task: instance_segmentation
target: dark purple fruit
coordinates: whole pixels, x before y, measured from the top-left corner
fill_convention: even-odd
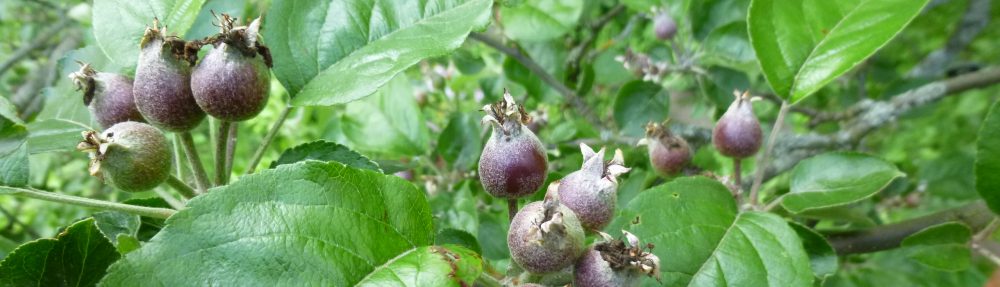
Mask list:
[[[562,204],[574,211],[585,229],[591,231],[598,231],[604,228],[613,218],[617,199],[617,176],[630,170],[623,166],[624,161],[621,150],[616,150],[613,159],[609,162],[604,162],[604,148],[595,153],[588,145],[581,144],[582,153],[584,158],[584,162],[580,170],[571,173],[560,180],[557,196]]]
[[[136,107],[133,95],[133,79],[117,74],[97,72],[88,64],[81,63],[81,68],[78,72],[72,73],[70,77],[80,90],[84,90],[84,101],[94,118],[102,128],[109,128],[115,124],[128,121],[146,122]]]
[[[666,123],[662,124],[650,122],[646,128],[646,137],[639,141],[639,145],[647,145],[650,161],[653,168],[662,175],[669,176],[675,175],[682,171],[690,161],[692,156],[690,148],[688,144],[683,138],[673,135],[666,126]]]
[[[671,17],[669,13],[665,11],[661,11],[661,12],[657,14],[654,20],[654,25],[655,33],[658,39],[663,40],[667,40],[671,39],[676,35],[677,29],[677,24],[673,18]]]
[[[185,42],[175,37],[165,37],[158,28],[158,22],[154,21],[153,28],[147,28],[140,44],[141,49],[137,63],[133,90],[136,104],[143,117],[153,125],[169,131],[178,132],[187,131],[197,126],[204,118],[205,114],[197,105],[191,91],[191,56],[197,52],[190,52]]]
[[[762,133],[759,121],[754,114],[752,108],[752,102],[748,92],[741,93],[735,92],[736,99],[718,121],[713,131],[712,141],[717,150],[722,154],[728,157],[740,159],[752,156],[759,150],[762,142]]]
[[[575,214],[556,200],[551,198],[540,202],[533,202],[523,207],[512,220],[508,235],[507,243],[513,260],[526,271],[537,274],[549,273],[559,271],[573,264],[584,250],[585,242],[585,236],[582,228]]]
[[[84,132],[84,140],[79,144],[78,149],[91,153],[90,174],[102,178],[119,189],[130,192],[137,192],[149,190],[159,185],[169,177],[172,160],[172,156],[167,139],[161,131],[148,124],[136,122],[123,122],[114,125],[100,134],[94,131]]]
[[[504,101],[483,107],[487,114],[483,119],[483,123],[492,123],[493,131],[481,154],[479,165],[479,176],[485,190],[493,196],[503,198],[518,198],[530,195],[537,191],[545,181],[547,174],[547,159],[543,145],[535,135],[524,124],[531,121],[522,107],[516,105],[510,94],[505,91]]]
[[[213,117],[228,121],[241,121],[251,119],[261,112],[268,102],[270,85],[269,56],[265,56],[267,49],[259,42],[260,17],[247,26],[233,27],[234,19],[223,13],[218,19],[221,23],[222,33],[209,39],[214,46],[195,68],[191,77],[191,90],[199,107]]]
[[[606,287],[613,286],[627,287],[640,286],[643,277],[653,277],[659,281],[659,257],[649,252],[653,245],[648,245],[645,249],[639,245],[638,238],[631,234],[623,231],[629,242],[611,239],[609,235],[601,233],[606,241],[595,244],[575,263],[573,287]]]

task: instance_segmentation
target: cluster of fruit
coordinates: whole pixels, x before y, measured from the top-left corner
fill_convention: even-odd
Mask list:
[[[659,278],[659,258],[650,252],[652,245],[642,246],[636,236],[624,231],[625,241],[615,239],[602,231],[614,217],[617,198],[618,176],[628,172],[621,150],[616,150],[610,161],[604,161],[605,150],[594,151],[591,147],[581,143],[581,151],[584,159],[581,169],[549,184],[543,201],[529,203],[512,216],[507,241],[512,260],[524,270],[537,275],[571,270],[575,286],[638,286],[645,276]],[[534,194],[546,180],[548,163],[544,147],[538,138],[527,126],[531,119],[522,106],[517,105],[509,93],[505,92],[503,100],[482,108],[487,114],[482,121],[492,125],[492,134],[483,149],[479,164],[479,176],[484,189],[492,196],[509,200],[513,211],[516,207],[516,199]],[[753,114],[749,94],[736,94],[737,98],[717,123],[713,135],[713,143],[720,153],[738,160],[753,155],[760,148],[761,134],[759,123]],[[674,135],[663,124],[649,123],[647,127],[647,137],[639,142],[647,146],[651,165],[662,174],[670,176],[680,173],[691,160],[690,147],[684,139]],[[586,233],[598,234],[603,240],[585,249]]]
[[[131,192],[149,190],[167,179],[172,161],[168,143],[160,129],[172,132],[186,132],[198,126],[208,114],[222,121],[237,122],[253,118],[264,108],[269,97],[271,60],[268,48],[259,42],[260,18],[244,26],[235,26],[235,18],[223,14],[217,17],[222,33],[201,40],[187,41],[167,34],[166,27],[160,28],[158,21],[154,19],[153,26],[147,28],[139,44],[141,50],[137,62],[134,80],[125,75],[97,72],[90,65],[81,63],[81,69],[69,76],[84,93],[84,102],[102,128],[106,129],[103,133],[86,132],[78,148],[91,154],[91,174],[104,178],[119,189]],[[204,45],[213,45],[212,49],[198,62],[198,52]]]

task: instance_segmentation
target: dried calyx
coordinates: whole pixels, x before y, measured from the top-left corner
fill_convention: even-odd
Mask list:
[[[77,149],[88,153],[91,159],[89,169],[90,174],[107,181],[116,187],[124,191],[135,192],[149,190],[163,182],[169,175],[172,157],[166,137],[157,129],[147,124],[135,122],[121,122],[101,133],[90,131],[83,132],[83,140],[77,145]]]
[[[660,261],[658,257],[650,252],[653,248],[653,244],[641,245],[638,238],[630,233],[623,231],[626,241],[618,240],[605,233],[599,233],[604,241],[596,244],[583,255],[575,265],[573,285],[579,287],[604,286],[640,286],[643,278],[650,277],[660,281]]]
[[[216,15],[222,33],[200,40],[197,45],[211,44],[214,48],[206,54],[194,69],[191,78],[191,88],[195,99],[199,107],[213,117],[227,121],[244,121],[255,117],[263,110],[269,97],[271,57],[268,48],[261,43],[259,34],[261,19],[257,18],[246,26],[235,26],[236,19],[226,14]]]
[[[264,44],[260,43],[261,35],[259,34],[261,26],[261,18],[259,17],[250,22],[247,26],[236,26],[236,18],[224,13],[217,15],[212,10],[212,15],[219,21],[218,25],[221,29],[221,33],[196,42],[198,46],[207,44],[216,45],[225,44],[238,50],[246,57],[254,57],[258,55],[262,57],[265,63],[269,68],[273,66],[271,55],[269,50]]]
[[[486,105],[483,109],[486,113],[482,120],[483,124],[491,124],[493,130],[480,156],[479,167],[479,176],[485,190],[493,196],[510,199],[523,197],[534,193],[542,186],[547,175],[547,159],[544,147],[541,142],[525,124],[530,122],[531,118],[526,114],[524,108],[516,104],[510,94],[506,90],[502,101],[491,105]]]
[[[646,127],[646,137],[639,141],[638,145],[646,145],[648,148],[648,152],[651,164],[659,173],[669,176],[674,175],[682,171],[691,159],[691,151],[687,142],[682,138],[671,133],[668,127],[669,119],[661,124],[653,122],[649,122]]]
[[[604,161],[605,149],[596,152],[590,147],[582,143],[580,147],[584,160],[581,169],[570,174],[560,180],[557,195],[561,202],[576,213],[584,227],[588,230],[600,230],[609,223],[613,217],[616,204],[618,182],[616,177],[631,170],[624,166],[624,158],[621,150],[616,149],[613,158],[609,161]]]
[[[494,127],[494,131],[499,130],[504,136],[518,136],[521,132],[521,127],[531,122],[531,118],[522,106],[516,104],[509,91],[504,90],[503,100],[489,105],[485,105],[482,109],[486,114],[481,121],[484,124],[490,124]]]
[[[511,251],[512,259],[520,266],[529,272],[538,274],[559,271],[571,265],[584,251],[585,236],[581,226],[575,214],[564,206],[560,204],[558,200],[550,198],[540,202],[534,202],[527,205],[519,211],[512,221],[508,235],[508,246]]]

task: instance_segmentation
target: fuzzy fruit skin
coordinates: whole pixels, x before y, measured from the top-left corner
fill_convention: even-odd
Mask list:
[[[690,162],[692,157],[690,148],[686,141],[680,140],[672,146],[659,142],[651,143],[648,149],[648,152],[651,164],[660,174],[668,176],[675,175],[682,171],[685,166]]]
[[[269,97],[270,79],[270,74],[262,56],[247,57],[239,51],[224,43],[220,43],[218,47],[211,50],[194,69],[191,78],[191,88],[195,99],[199,107],[213,117],[228,121],[242,121],[250,119],[259,114],[265,106]]]
[[[667,40],[671,39],[676,35],[677,29],[677,24],[675,20],[666,12],[660,12],[656,17],[654,21],[654,25],[655,33],[658,39],[663,40]]]
[[[563,215],[563,232],[554,232],[542,234],[538,230],[540,224],[546,221],[544,202],[533,202],[523,207],[515,216],[509,229],[507,242],[512,258],[519,266],[532,273],[541,274],[559,271],[571,265],[584,251],[585,237],[583,229],[574,213],[560,204],[555,210]]]
[[[601,253],[593,248],[589,248],[583,256],[576,262],[574,270],[574,279],[573,286],[578,287],[630,287],[639,286],[645,274],[624,270],[616,271],[612,269],[609,263],[602,258]]]
[[[145,120],[137,109],[133,95],[133,79],[122,75],[107,73],[97,73],[94,77],[94,93],[93,98],[88,105],[88,109],[102,128],[108,128],[118,123],[130,121],[141,122],[145,122]]]
[[[185,132],[195,127],[205,118],[205,114],[198,106],[191,92],[191,66],[183,60],[170,54],[163,45],[163,39],[153,39],[142,48],[137,63],[133,90],[137,107],[145,119],[155,126],[174,132]]]
[[[613,218],[617,201],[616,187],[602,187],[600,175],[595,176],[588,174],[583,170],[579,170],[569,174],[560,181],[558,192],[559,199],[562,204],[575,212],[585,230],[601,231]]]
[[[102,137],[106,138],[111,143],[103,156],[100,166],[101,173],[107,181],[119,189],[130,192],[137,192],[149,190],[159,185],[166,180],[170,173],[172,156],[167,139],[161,131],[147,124],[135,122],[123,122],[114,125],[102,133]]]
[[[503,198],[518,198],[530,195],[536,192],[546,180],[548,163],[544,148],[539,139],[527,128],[523,124],[516,127],[521,131],[505,135],[502,131],[495,129],[483,149],[479,163],[479,176],[485,190],[493,196]]]
[[[753,113],[750,100],[746,98],[739,98],[732,103],[726,112],[718,121],[713,131],[712,141],[717,150],[722,154],[728,157],[740,159],[752,156],[758,152],[762,142],[762,133],[759,121]]]

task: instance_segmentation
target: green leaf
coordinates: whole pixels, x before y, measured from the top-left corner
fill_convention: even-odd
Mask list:
[[[625,84],[619,91],[614,106],[614,117],[617,124],[625,134],[634,137],[641,137],[645,135],[645,125],[649,122],[663,122],[669,115],[669,107],[670,96],[668,92],[659,85],[654,83],[638,80]]]
[[[381,173],[382,171],[378,164],[364,156],[340,144],[321,140],[300,145],[284,151],[278,159],[270,164],[270,168],[274,168],[280,165],[289,164],[309,160],[329,161],[338,162],[354,168],[374,170]]]
[[[745,27],[746,14],[751,0],[703,0],[701,1],[692,1],[690,10],[692,30],[698,39],[705,39],[718,28],[734,22],[743,22]]]
[[[852,203],[871,197],[890,184],[894,178],[904,176],[894,165],[878,158],[858,153],[840,152],[833,152],[812,157],[797,164],[792,174],[790,192],[782,197],[782,206],[789,211],[795,213],[816,209],[835,207]]]
[[[448,124],[439,136],[436,150],[445,160],[457,169],[467,170],[477,163],[481,152],[482,140],[480,133],[481,129],[479,119],[476,114],[459,112],[452,115],[449,120]]]
[[[413,249],[402,254],[379,267],[355,286],[410,286],[414,287],[427,286],[471,286],[482,271],[482,258],[477,254],[463,247],[453,245],[449,246],[430,246]]]
[[[794,222],[789,222],[789,224],[799,236],[810,259],[810,264],[816,278],[821,281],[830,276],[834,275],[839,267],[838,257],[835,251],[828,241],[822,235],[810,228]]]
[[[929,0],[846,0],[842,1],[810,0],[789,2],[780,0],[752,0],[748,17],[750,39],[767,80],[776,94],[794,104],[809,96],[833,80],[862,62],[891,40],[922,10]]]
[[[95,224],[104,236],[110,241],[117,246],[119,244],[118,239],[122,236],[133,237],[133,238],[137,237],[141,223],[140,216],[117,211],[102,211],[94,214]]]
[[[154,238],[113,265],[102,283],[109,286],[132,285],[136,282],[152,285],[209,285],[214,282],[225,282],[229,285],[281,286],[323,285],[332,286],[352,286],[404,252],[434,243],[430,209],[424,193],[411,184],[397,177],[349,167],[331,162],[306,161],[282,166],[244,177],[228,186],[214,188],[210,193],[195,198],[188,202],[188,206],[167,220],[166,225]],[[435,273],[429,277],[446,277],[449,273]]]
[[[435,238],[435,244],[438,245],[448,245],[446,244],[458,245],[469,249],[477,254],[482,252],[477,239],[471,234],[463,230],[447,228],[440,231]]]
[[[982,124],[978,134],[977,147],[977,157],[974,172],[976,177],[975,184],[976,190],[994,213],[1000,214],[1000,101],[994,103]]]
[[[74,121],[59,119],[48,119],[29,123],[27,126],[29,133],[27,140],[30,154],[50,152],[75,151],[76,146],[82,139],[81,132],[93,129],[85,125]]]
[[[707,51],[721,58],[722,61],[732,61],[737,63],[727,63],[729,67],[741,63],[751,63],[756,59],[753,49],[750,44],[747,33],[747,27],[745,22],[739,21],[722,26],[712,31],[707,37],[704,44]]]
[[[970,266],[971,256],[968,244],[972,236],[970,228],[963,224],[956,222],[949,222],[932,226],[906,237],[900,244],[907,250],[908,256],[919,263],[932,268],[951,272],[964,270]]]
[[[483,0],[450,1],[442,0],[412,0],[386,1],[274,0],[269,11],[263,33],[273,55],[275,75],[293,97],[292,104],[299,106],[328,105],[347,103],[370,95],[400,72],[426,58],[444,55],[460,46],[470,31],[484,27],[488,23],[493,1]]]
[[[813,282],[813,273],[810,269],[810,260],[797,234],[782,218],[769,213],[751,212],[738,213],[730,191],[718,181],[701,177],[678,179],[642,192],[628,204],[623,216],[632,222],[625,228],[643,240],[654,244],[653,253],[661,258],[662,283],[667,286],[807,286]]]
[[[4,97],[0,97],[0,186],[8,186],[19,187],[27,185],[29,171],[28,156],[26,140],[28,136],[27,130],[20,118],[17,117],[16,107]]]
[[[540,0],[536,1],[528,1],[515,7],[502,7],[500,12],[502,16],[501,20],[504,32],[512,39],[519,41],[526,41],[533,42],[549,40],[562,36],[574,29],[583,11],[584,5],[583,0]]]
[[[104,275],[107,267],[120,258],[119,254],[111,243],[103,236],[94,223],[92,217],[77,222],[70,226],[53,239],[41,239],[27,243],[19,247],[7,256],[0,264],[0,285],[7,286],[94,286]]]
[[[146,28],[152,25],[154,18],[158,18],[162,27],[166,27],[168,35],[174,35],[183,36],[194,22],[205,0],[159,0],[141,1],[119,0],[95,0],[93,7],[93,25],[94,37],[106,56],[118,64],[125,67],[134,67],[139,53],[139,44]]]
[[[413,95],[413,89],[405,74],[401,74],[384,86],[374,95],[363,100],[347,104],[340,123],[344,134],[351,144],[352,148],[368,154],[398,156],[419,155],[428,149],[429,137],[423,114],[420,110]]]

